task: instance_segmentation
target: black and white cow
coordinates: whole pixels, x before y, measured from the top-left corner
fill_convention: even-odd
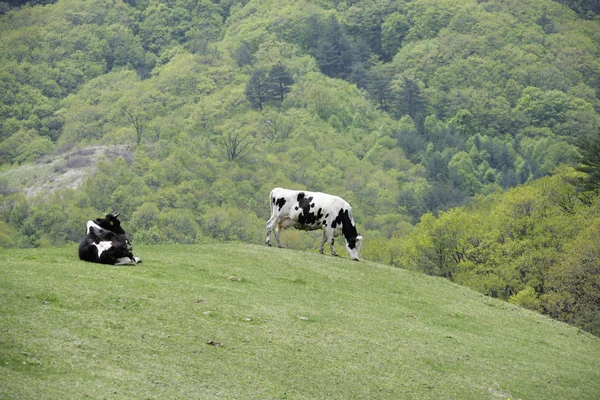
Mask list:
[[[275,188],[270,192],[270,202],[271,216],[266,225],[266,245],[270,246],[271,232],[274,232],[278,247],[283,247],[280,240],[280,230],[292,227],[302,230],[314,230],[323,229],[323,235],[320,250],[323,254],[325,241],[329,243],[332,255],[338,255],[334,248],[334,237],[342,234],[346,242],[346,248],[351,258],[358,261],[362,243],[362,236],[358,233],[353,219],[351,206],[340,197],[323,193]]]
[[[105,218],[98,218],[88,221],[86,225],[86,235],[79,245],[78,253],[81,260],[105,264],[121,265],[130,264],[135,264],[142,261],[137,257],[133,257],[131,243],[127,237],[126,233],[121,227],[120,222],[117,218],[119,214],[115,212],[105,215]]]

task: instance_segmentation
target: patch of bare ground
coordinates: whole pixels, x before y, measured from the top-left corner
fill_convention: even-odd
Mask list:
[[[34,163],[23,165],[0,173],[0,181],[4,191],[23,191],[27,197],[32,197],[40,193],[51,193],[64,188],[76,189],[82,185],[85,181],[95,170],[98,161],[102,155],[110,161],[123,156],[129,164],[133,159],[133,154],[127,146],[92,146],[87,148],[74,149],[58,154],[46,156]]]

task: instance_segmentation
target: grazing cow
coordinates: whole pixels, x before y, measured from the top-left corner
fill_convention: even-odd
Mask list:
[[[134,257],[132,253],[132,246],[126,235],[125,231],[120,227],[120,222],[117,218],[119,214],[115,212],[105,215],[105,218],[98,218],[88,221],[86,225],[86,235],[79,245],[78,253],[81,260],[105,264],[121,265],[130,264],[135,264],[142,261],[138,257]]]
[[[266,245],[270,247],[270,240],[271,232],[274,232],[278,247],[283,247],[280,240],[280,230],[291,226],[301,230],[314,230],[323,229],[323,236],[319,252],[324,253],[324,243],[328,242],[333,256],[338,255],[334,248],[334,237],[342,234],[346,242],[346,248],[351,258],[358,261],[362,243],[362,237],[357,231],[352,215],[351,207],[346,201],[339,197],[319,192],[302,191],[276,188],[271,191],[270,198],[271,217],[266,224]]]

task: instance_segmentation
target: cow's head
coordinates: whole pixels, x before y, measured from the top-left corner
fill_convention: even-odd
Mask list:
[[[362,246],[363,239],[361,235],[359,233],[355,238],[347,239],[346,240],[346,249],[352,259],[359,261],[360,259],[360,253]]]
[[[94,222],[102,228],[118,234],[125,234],[124,230],[121,227],[118,217],[119,213],[114,211],[112,213],[106,214],[104,218],[96,218]]]

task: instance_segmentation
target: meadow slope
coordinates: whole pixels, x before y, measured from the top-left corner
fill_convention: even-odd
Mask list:
[[[295,399],[597,399],[600,392],[600,339],[567,325],[439,279],[378,264],[299,251],[240,244],[207,244],[203,245],[137,246],[135,250],[145,261],[137,266],[106,266],[79,262],[75,246],[61,248],[0,250],[0,398],[21,399],[37,398],[56,399],[100,398],[105,399],[180,399],[184,398]]]

